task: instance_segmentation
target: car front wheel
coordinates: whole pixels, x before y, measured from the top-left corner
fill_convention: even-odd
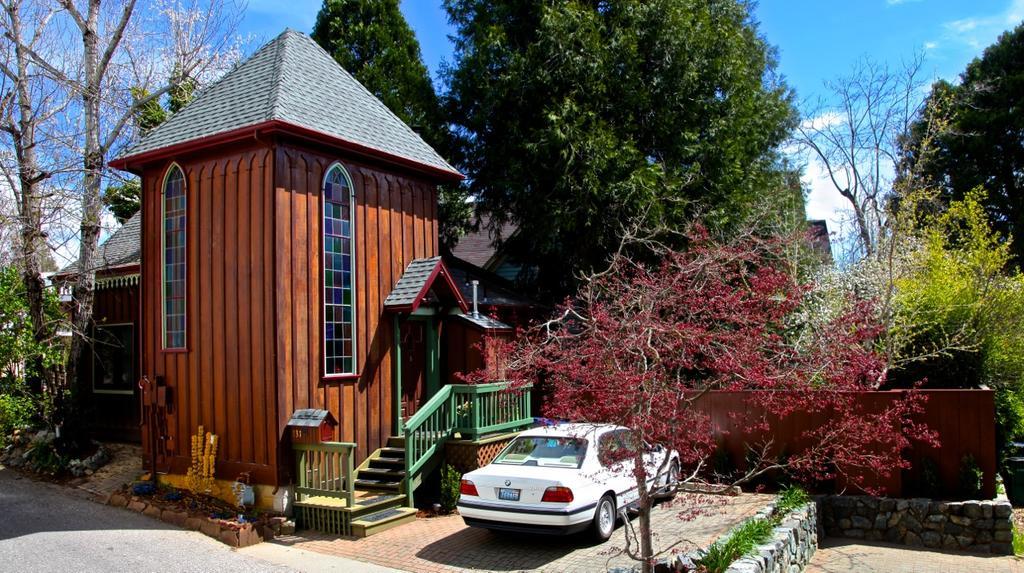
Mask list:
[[[610,495],[604,495],[598,503],[593,522],[593,535],[599,541],[605,541],[610,538],[614,530],[616,518],[616,511],[614,498]]]

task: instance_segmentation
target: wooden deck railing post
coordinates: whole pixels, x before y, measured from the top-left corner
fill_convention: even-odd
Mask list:
[[[345,481],[344,486],[347,493],[346,499],[348,508],[354,508],[355,493],[354,480],[354,465],[353,452],[350,451],[345,454]]]

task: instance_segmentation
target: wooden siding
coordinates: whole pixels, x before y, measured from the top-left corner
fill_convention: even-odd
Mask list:
[[[277,422],[282,426],[295,408],[328,408],[339,422],[338,440],[356,442],[358,460],[385,443],[393,428],[391,347],[393,338],[391,317],[384,315],[382,303],[411,259],[434,256],[438,252],[436,184],[353,161],[324,149],[281,143],[276,149],[275,219],[273,229],[275,249],[275,320],[279,328],[277,342]],[[356,361],[360,376],[352,378],[324,378],[321,349],[321,286],[322,282],[321,245],[322,180],[328,167],[339,159],[348,172],[355,191],[355,229]]]
[[[179,160],[186,177],[187,213],[187,349],[183,352],[161,350],[161,185],[169,162],[150,166],[144,171],[142,282],[143,286],[142,375],[161,378],[174,391],[174,410],[167,420],[169,458],[161,461],[161,470],[183,474],[189,465],[190,437],[199,425],[221,436],[217,477],[233,480],[241,471],[250,471],[259,483],[277,483],[279,435],[275,398],[274,289],[273,196],[272,190],[273,152],[264,147],[226,150],[219,155],[209,153]]]

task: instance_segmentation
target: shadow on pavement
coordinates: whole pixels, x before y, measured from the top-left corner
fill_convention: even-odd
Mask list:
[[[416,553],[418,558],[452,568],[481,569],[500,571],[513,571],[539,569],[579,549],[594,547],[599,544],[584,533],[566,536],[536,535],[515,533],[493,532],[484,529],[468,528],[428,544]],[[618,553],[613,544],[609,543],[609,554]]]

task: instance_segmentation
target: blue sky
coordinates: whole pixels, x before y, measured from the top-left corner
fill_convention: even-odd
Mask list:
[[[847,73],[859,58],[866,56],[895,66],[919,52],[925,55],[925,71],[929,78],[955,79],[958,73],[1003,31],[1024,20],[1024,0],[762,0],[754,12],[763,34],[779,51],[779,69],[800,100],[815,100],[824,93],[823,82]],[[321,4],[321,0],[250,0],[241,30],[260,40],[272,38],[287,26],[309,33]],[[419,39],[426,64],[435,75],[442,60],[451,57],[451,46],[447,36],[452,32],[439,0],[401,0],[402,10]],[[828,218],[835,229],[842,218],[843,200],[830,188],[814,165],[808,165],[804,183],[811,189],[807,207],[809,218]]]

